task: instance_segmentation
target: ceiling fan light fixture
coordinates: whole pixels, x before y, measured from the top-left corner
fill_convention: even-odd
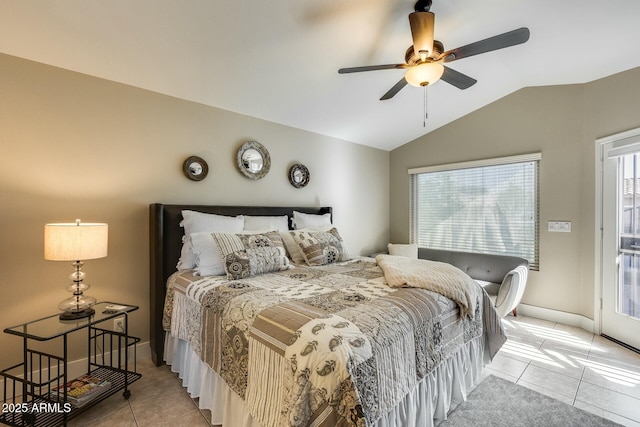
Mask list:
[[[440,79],[444,71],[444,66],[438,63],[432,62],[425,62],[407,69],[405,76],[405,80],[411,85],[416,87],[420,87],[432,84]]]

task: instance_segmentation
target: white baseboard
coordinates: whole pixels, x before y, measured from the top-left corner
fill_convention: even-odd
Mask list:
[[[87,372],[88,358],[87,357],[77,360],[69,361],[67,365],[67,378],[70,380],[80,376]],[[151,350],[149,342],[143,342],[136,344],[136,362],[143,360],[149,360],[151,357]],[[2,395],[4,388],[4,377],[0,377],[0,401],[5,401],[5,396]],[[49,374],[46,369],[42,371],[42,378],[48,378]],[[18,372],[12,372],[12,374],[19,378],[23,378],[23,374],[19,374]],[[38,373],[34,371],[34,377],[38,377]],[[20,393],[22,390],[20,387],[19,389]],[[108,356],[107,359],[112,356]]]
[[[581,315],[530,305],[524,304],[520,304],[517,309],[518,314],[520,314],[541,319],[581,328],[589,332],[594,333],[595,329],[595,324],[593,320]]]
[[[86,373],[88,358],[81,359],[75,360],[68,363],[68,373],[67,378],[72,379],[82,375]],[[149,342],[142,342],[137,344],[136,345],[136,361],[138,361],[151,358],[151,351]]]

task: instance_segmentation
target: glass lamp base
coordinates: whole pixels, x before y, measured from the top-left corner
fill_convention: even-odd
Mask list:
[[[97,303],[96,298],[82,294],[89,289],[90,285],[83,282],[85,275],[81,270],[82,262],[77,260],[73,265],[77,270],[69,276],[73,281],[72,285],[67,286],[66,290],[72,293],[72,297],[66,299],[59,304],[58,308],[64,312],[59,316],[61,320],[73,320],[80,319],[92,316],[96,312],[91,307]]]
[[[80,311],[66,311],[60,314],[59,318],[61,319],[59,320],[75,320],[84,318],[89,317],[95,314],[95,310],[92,308],[88,308]]]

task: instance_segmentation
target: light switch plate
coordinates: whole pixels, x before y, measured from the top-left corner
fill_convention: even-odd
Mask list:
[[[571,232],[571,222],[569,221],[548,221],[548,231],[553,232]]]

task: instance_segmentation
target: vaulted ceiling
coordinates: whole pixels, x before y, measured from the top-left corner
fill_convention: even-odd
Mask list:
[[[427,88],[427,119],[424,123],[424,89],[407,86],[389,101],[378,99],[403,76],[404,70],[389,70],[343,75],[337,73],[338,68],[404,62],[404,52],[412,43],[408,14],[413,11],[413,0],[69,0],[0,0],[0,52],[60,67],[361,144],[391,150],[521,88],[529,86],[582,83],[640,66],[640,0],[564,0],[560,1],[506,0],[433,0],[431,11],[435,13],[435,38],[443,42],[447,50],[524,26],[530,28],[531,36],[527,43],[449,63],[450,67],[479,80],[472,88],[461,90],[441,81]]]

